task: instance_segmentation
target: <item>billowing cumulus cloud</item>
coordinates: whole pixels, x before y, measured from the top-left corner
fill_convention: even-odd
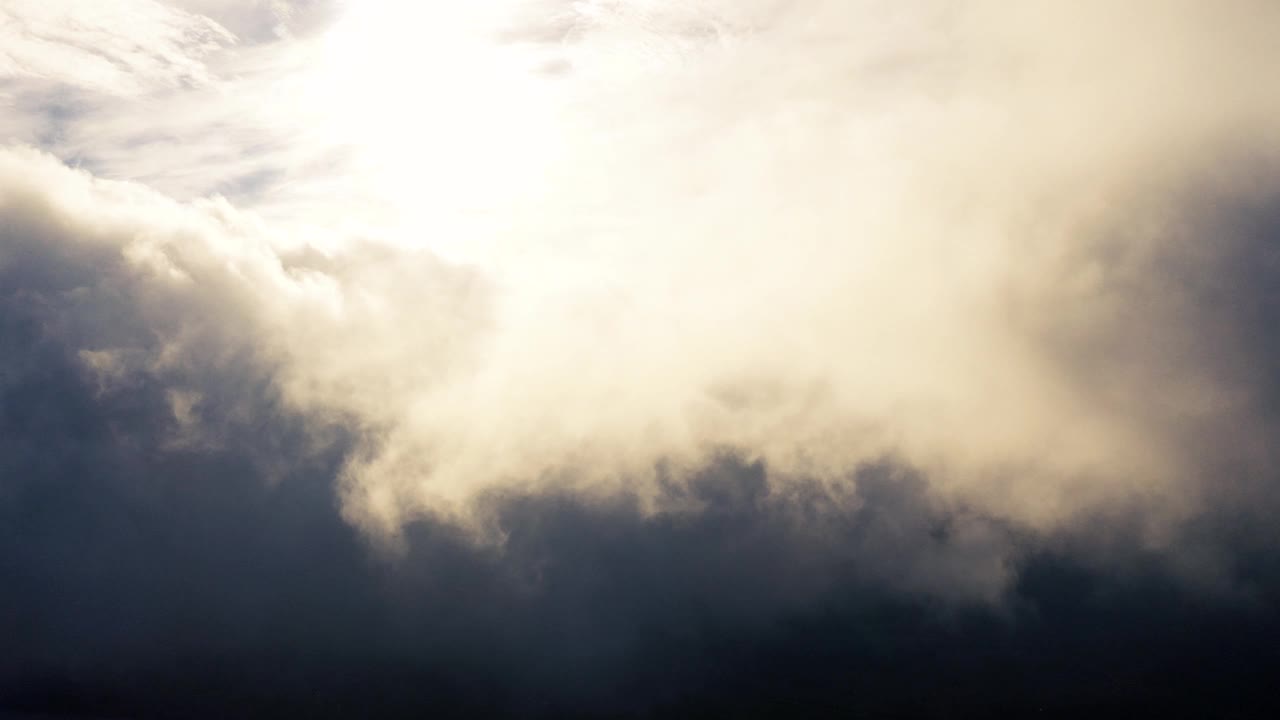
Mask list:
[[[1213,652],[1158,638],[1160,624],[1199,618],[1239,642],[1273,632],[1275,483],[1280,319],[1280,90],[1263,80],[1280,67],[1280,9],[1267,2],[1043,3],[1032,9],[994,2],[491,2],[474,4],[121,0],[117,3],[10,3],[0,9],[0,97],[8,104],[0,160],[0,270],[3,562],[17,582],[0,599],[18,650],[1,666],[3,699],[12,706],[131,714],[180,715],[185,692],[222,696],[216,712],[305,708],[307,696],[354,704],[386,694],[386,713],[415,712],[435,699],[458,712],[720,712],[769,705],[774,691],[841,710],[883,708],[915,667],[980,683],[1010,676],[1009,709],[1063,692],[1105,702],[1098,676],[1149,682]],[[1121,636],[1154,648],[1099,661],[1098,675],[1016,670],[1045,642],[1050,664],[1094,658],[1090,644]],[[994,709],[942,683],[939,704]],[[768,684],[770,656],[797,665]],[[396,674],[427,679],[419,697]],[[855,701],[838,685],[861,673]],[[1255,668],[1276,660],[1250,645]]]

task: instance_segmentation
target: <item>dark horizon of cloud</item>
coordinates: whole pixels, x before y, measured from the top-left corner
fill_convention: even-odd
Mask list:
[[[48,339],[35,343],[25,309],[5,304],[7,370],[18,348],[29,352],[31,375],[4,396],[7,471],[4,497],[6,660],[0,667],[0,696],[8,709],[72,716],[145,717],[387,716],[644,716],[736,711],[751,716],[841,716],[853,712],[935,716],[1048,708],[1053,713],[1166,710],[1243,716],[1270,705],[1269,680],[1277,666],[1276,567],[1268,546],[1246,578],[1265,593],[1248,601],[1204,595],[1165,570],[1158,555],[1140,558],[1136,575],[1092,565],[1056,542],[1022,537],[1015,582],[997,607],[955,605],[892,589],[893,573],[932,553],[950,554],[949,514],[931,512],[918,481],[889,466],[867,468],[855,479],[862,506],[834,515],[817,494],[782,503],[767,496],[764,469],[727,460],[690,485],[704,510],[684,517],[647,517],[624,499],[601,504],[567,494],[500,498],[494,505],[508,539],[502,551],[480,548],[447,523],[416,521],[405,555],[387,567],[340,517],[331,492],[337,457],[323,458],[271,483],[235,452],[174,451],[146,458],[172,429],[164,392],[151,386],[103,400],[70,354]],[[257,432],[236,447],[288,451],[290,442]],[[35,444],[15,430],[40,433],[41,454],[20,453]]]

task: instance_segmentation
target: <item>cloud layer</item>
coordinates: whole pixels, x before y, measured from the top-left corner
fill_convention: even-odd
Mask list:
[[[10,106],[0,158],[0,271],[3,564],[17,581],[0,598],[17,649],[0,668],[2,699],[16,708],[181,715],[186,692],[221,697],[213,712],[296,712],[317,696],[348,713],[378,695],[391,715],[438,703],[462,714],[768,709],[772,692],[841,711],[883,708],[917,668],[938,674],[939,707],[999,708],[963,695],[965,685],[1008,679],[1011,709],[1067,692],[1094,709],[1117,697],[1097,684],[1106,673],[1142,685],[1218,654],[1201,644],[1161,638],[1161,622],[1201,622],[1240,644],[1256,670],[1277,661],[1247,639],[1273,637],[1277,434],[1280,297],[1280,90],[1260,81],[1280,66],[1280,11],[1267,2],[1044,3],[1033,10],[992,2],[497,2],[461,9],[380,0],[371,4],[124,0],[117,5],[13,3],[0,10],[0,95]],[[1020,670],[1045,642],[1049,664],[1098,660],[1100,674]],[[1099,661],[1097,648],[1120,636],[1151,647]],[[1139,699],[1186,701],[1168,687]],[[1218,698],[1233,680],[1204,676]]]

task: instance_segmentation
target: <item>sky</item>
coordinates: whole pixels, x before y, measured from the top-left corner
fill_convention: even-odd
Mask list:
[[[1269,717],[1280,709],[1269,684],[1280,664],[1280,98],[1280,6],[1270,0],[1003,3],[991,0],[0,0],[0,646],[0,717],[930,717],[1053,716]]]

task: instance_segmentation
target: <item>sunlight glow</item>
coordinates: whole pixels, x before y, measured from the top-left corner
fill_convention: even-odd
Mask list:
[[[442,11],[437,5],[393,0],[364,0],[347,4],[341,19],[323,39],[321,52],[308,91],[325,125],[341,145],[352,148],[370,192],[383,207],[382,229],[406,244],[428,247],[454,260],[480,261],[489,251],[484,240],[494,238],[503,214],[544,168],[556,147],[554,79],[538,75],[534,54],[524,47],[500,42],[501,21],[512,2],[458,3],[446,22],[441,22]]]

